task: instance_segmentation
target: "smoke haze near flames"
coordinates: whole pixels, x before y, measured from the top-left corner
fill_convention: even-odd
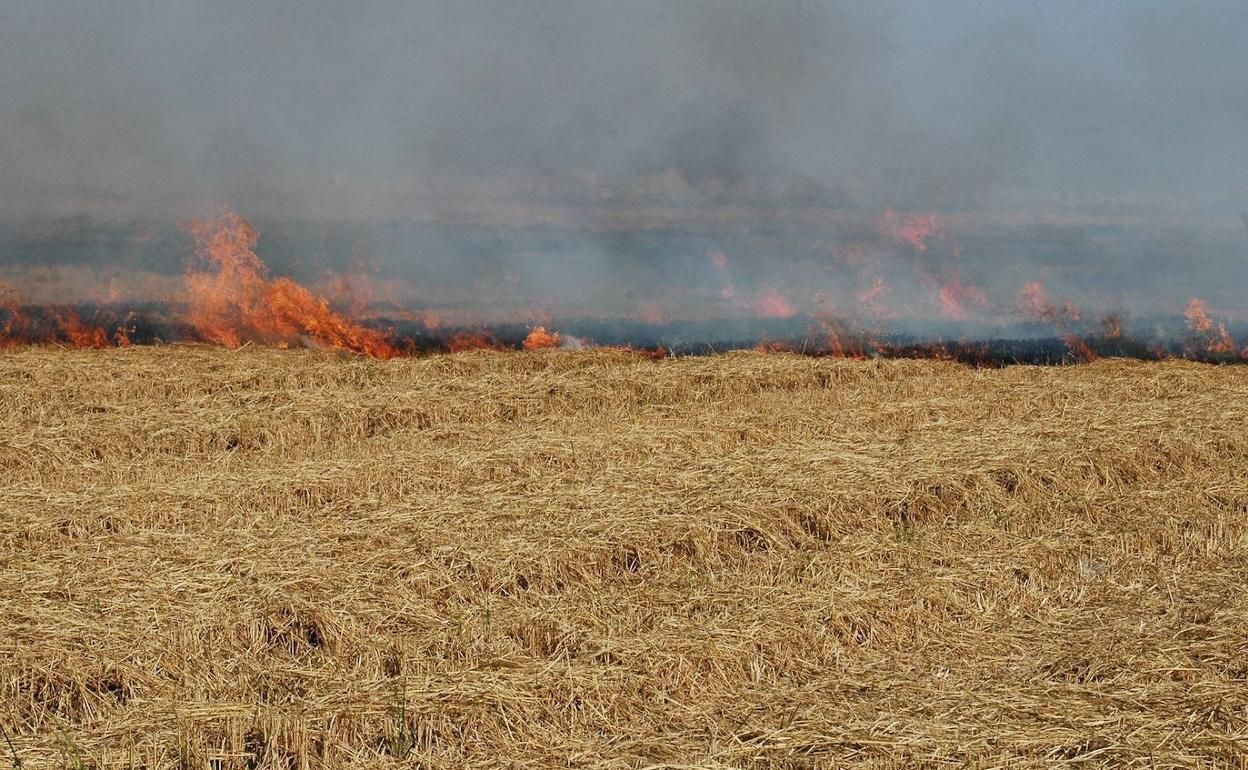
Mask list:
[[[196,247],[186,221],[212,219],[227,205],[254,226],[259,265],[239,295],[292,298],[359,335],[349,316],[418,320],[428,330],[509,320],[557,337],[551,318],[629,318],[650,324],[681,319],[835,319],[878,331],[902,319],[937,330],[945,322],[1033,323],[1073,340],[1075,323],[1172,315],[1219,353],[1241,349],[1248,273],[1248,147],[1241,139],[1248,115],[1241,74],[1248,63],[1248,9],[1239,3],[814,2],[810,3],[604,2],[258,2],[0,3],[0,272],[6,306],[55,306],[65,339],[116,342],[117,328],[79,330],[74,305],[186,301]],[[206,338],[236,342],[247,324]]]

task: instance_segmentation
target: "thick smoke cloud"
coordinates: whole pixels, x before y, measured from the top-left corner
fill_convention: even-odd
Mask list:
[[[939,212],[962,224],[964,270],[1005,286],[1028,272],[1074,287],[1152,273],[1156,292],[1175,281],[1214,289],[1244,275],[1243,209],[1248,209],[1248,106],[1242,79],[1248,68],[1248,7],[1241,3],[1042,2],[627,2],[304,2],[7,0],[0,5],[0,212],[11,225],[3,259],[11,262],[160,262],[156,249],[174,250],[172,236],[111,248],[99,237],[44,239],[32,222],[87,215],[94,224],[172,221],[224,203],[258,219],[274,266],[294,272],[347,262],[364,249],[380,270],[433,285],[497,280],[498,289],[628,305],[660,285],[717,282],[706,254],[729,251],[737,279],[756,287],[795,278],[865,231],[884,209]]]

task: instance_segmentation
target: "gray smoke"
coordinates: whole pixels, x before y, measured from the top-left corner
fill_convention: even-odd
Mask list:
[[[332,2],[0,0],[0,258],[9,268],[112,264],[176,271],[186,252],[170,223],[226,204],[259,221],[262,255],[278,270],[310,278],[364,255],[378,275],[442,295],[564,306],[582,312],[630,312],[657,295],[681,301],[735,291],[824,289],[842,301],[860,287],[832,268],[847,245],[890,249],[873,224],[885,209],[940,212],[954,224],[932,256],[1002,297],[1033,278],[1088,302],[1180,304],[1192,292],[1235,310],[1248,270],[1239,214],[1248,204],[1247,6],[1239,2],[1145,3],[1132,0],[1025,2],[773,2],[545,0],[541,2]],[[727,276],[710,262],[716,251],[732,260]]]

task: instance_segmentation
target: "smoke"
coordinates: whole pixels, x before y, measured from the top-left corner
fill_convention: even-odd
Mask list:
[[[940,213],[953,234],[932,252],[931,278],[970,281],[1003,298],[1035,279],[1080,301],[1182,307],[1188,292],[1204,294],[1215,307],[1238,308],[1246,254],[1238,217],[1248,202],[1248,105],[1240,77],[1248,64],[1248,8],[1241,3],[921,2],[910,0],[757,3],[561,0],[538,3],[356,1],[351,3],[45,0],[0,3],[0,255],[10,281],[38,273],[52,287],[76,283],[47,271],[174,273],[189,248],[173,223],[226,204],[257,220],[261,253],[276,272],[313,280],[361,261],[395,288],[396,303],[544,305],[582,313],[636,313],[650,302],[683,313],[732,287],[739,297],[786,291],[807,310],[824,301],[845,305],[872,276],[836,268],[848,248],[881,251],[879,277],[899,277],[911,256],[874,226],[885,210]],[[710,263],[711,252],[729,256],[726,271]]]

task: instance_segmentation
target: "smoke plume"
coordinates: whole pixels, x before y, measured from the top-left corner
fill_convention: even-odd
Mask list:
[[[194,248],[181,222],[229,207],[248,217],[259,233],[257,251],[274,275],[300,280],[338,303],[362,302],[397,313],[659,318],[805,314],[883,320],[1018,316],[1018,292],[1039,281],[1053,302],[1128,314],[1181,313],[1194,295],[1225,320],[1243,319],[1248,239],[1239,216],[1248,206],[1248,100],[1241,97],[1248,58],[1248,8],[1239,3],[849,1],[753,3],[575,0],[543,2],[178,2],[45,0],[0,4],[0,279],[29,302],[108,302],[170,297]],[[927,218],[937,224],[919,245],[901,231]]]

